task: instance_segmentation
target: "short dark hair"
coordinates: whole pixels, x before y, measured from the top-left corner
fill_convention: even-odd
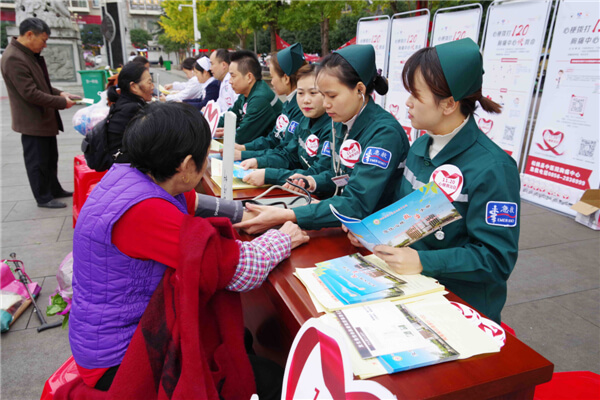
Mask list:
[[[230,53],[228,50],[221,48],[215,50],[215,57],[221,62],[225,62],[228,64],[230,64],[231,60],[230,59]]]
[[[435,47],[427,47],[419,50],[409,57],[405,64],[402,74],[402,78],[405,89],[419,100],[419,94],[416,90],[415,85],[415,72],[420,71],[427,85],[432,92],[437,104],[442,100],[446,98],[453,97],[446,79]],[[500,113],[501,109],[500,105],[482,95],[481,89],[476,92],[464,97],[459,101],[460,107],[460,111],[465,117],[473,114],[476,108],[476,102],[478,101],[484,110],[491,113]]]
[[[187,57],[189,58],[184,59],[182,63],[181,64],[182,69],[191,70],[193,70],[194,66],[195,63],[196,65],[196,59],[192,57]]]
[[[238,70],[245,76],[249,71],[255,77],[256,81],[262,80],[262,72],[261,67],[256,54],[250,51],[246,50],[239,50],[231,54],[231,63],[236,62],[238,66]]]
[[[24,20],[20,23],[19,28],[19,33],[21,36],[25,35],[28,31],[32,31],[36,36],[42,33],[46,33],[50,37],[51,30],[47,23],[39,18],[35,18],[31,17]]]
[[[139,83],[143,74],[147,70],[143,64],[136,62],[129,62],[122,68],[118,75],[118,87],[121,91],[121,93],[130,93],[130,87],[131,83]],[[119,98],[119,94],[116,90],[116,86],[112,86],[108,88],[107,95],[108,100],[112,102],[116,102]]]
[[[148,63],[149,63],[149,61],[146,57],[139,55],[135,57],[130,61],[132,62],[139,63],[144,65]]]
[[[317,75],[324,71],[326,71],[339,79],[341,83],[351,89],[354,89],[358,83],[362,81],[356,70],[350,65],[346,59],[337,53],[332,53],[324,58],[318,68]],[[382,76],[377,73],[371,82],[362,82],[366,87],[366,95],[370,95],[374,90],[381,95],[385,95],[388,91],[388,81]]]
[[[123,147],[127,149],[132,167],[136,168],[143,173],[149,173],[157,182],[163,182],[173,176],[187,155],[191,155],[196,165],[196,171],[201,171],[207,156],[211,140],[210,128],[204,117],[194,107],[184,103],[168,103],[154,102],[141,109],[131,121],[125,131],[123,139]]]

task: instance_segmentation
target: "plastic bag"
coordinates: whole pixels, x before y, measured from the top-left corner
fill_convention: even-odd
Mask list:
[[[89,132],[91,131],[96,124],[106,118],[110,109],[107,103],[107,92],[105,91],[100,94],[100,101],[90,106],[83,108],[75,113],[72,120],[74,128],[80,133],[85,136]]]
[[[57,288],[53,294],[49,296],[49,305],[46,310],[46,316],[52,316],[57,314],[64,316],[63,321],[63,329],[65,329],[68,323],[70,310],[72,302],[73,290],[72,286],[73,270],[73,256],[71,251],[62,261],[58,269],[56,276],[58,284]]]

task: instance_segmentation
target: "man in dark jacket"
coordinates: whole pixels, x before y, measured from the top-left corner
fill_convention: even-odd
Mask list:
[[[11,108],[13,130],[22,134],[22,142],[26,169],[32,191],[39,207],[52,208],[65,208],[66,204],[55,199],[72,196],[72,192],[64,191],[57,178],[58,158],[57,136],[59,130],[63,131],[63,126],[58,110],[72,107],[75,96],[52,87],[44,59],[40,54],[50,34],[50,27],[39,18],[27,18],[19,26],[20,34],[18,38],[13,38],[4,53],[1,62],[1,71],[5,81]]]

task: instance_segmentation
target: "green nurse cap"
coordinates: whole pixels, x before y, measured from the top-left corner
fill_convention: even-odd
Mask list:
[[[483,65],[482,58],[478,45],[470,38],[457,40],[435,46],[441,65],[444,74],[454,100],[458,101],[480,90],[482,86]]]
[[[282,50],[277,53],[277,60],[281,68],[286,75],[290,76],[298,70],[303,64],[305,59],[304,54],[302,47],[300,43],[296,43]]]
[[[350,45],[336,52],[345,59],[353,68],[358,74],[362,82],[367,86],[373,80],[376,75],[375,51],[372,45]]]

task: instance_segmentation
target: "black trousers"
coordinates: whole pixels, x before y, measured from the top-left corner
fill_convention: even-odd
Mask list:
[[[46,203],[52,200],[55,196],[60,194],[63,190],[57,178],[58,158],[58,149],[56,136],[45,137],[25,135],[21,135],[25,165],[31,189],[38,204]]]
[[[258,396],[260,400],[280,400],[281,396],[284,373],[284,369],[274,362],[266,358],[254,355],[249,355],[250,362],[255,376],[255,382]],[[120,365],[117,365],[108,369],[97,383],[95,389],[106,391],[110,388]]]

